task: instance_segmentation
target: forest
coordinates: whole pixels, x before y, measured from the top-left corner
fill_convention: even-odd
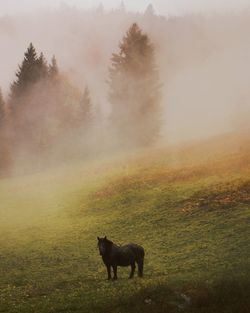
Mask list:
[[[8,62],[1,62],[4,75],[0,73],[1,97],[1,173],[24,172],[34,163],[41,167],[74,158],[89,157],[112,153],[126,147],[130,149],[144,147],[154,144],[172,144],[201,139],[239,129],[247,128],[249,124],[249,114],[246,67],[250,64],[245,61],[249,54],[249,47],[245,40],[249,14],[247,10],[240,14],[186,15],[179,17],[158,15],[151,4],[141,13],[129,12],[123,4],[116,9],[107,12],[103,5],[88,11],[65,5],[56,10],[36,12],[18,17],[4,16],[0,19],[3,57]],[[5,55],[5,45],[11,48],[10,56]],[[121,68],[119,62],[127,62]],[[63,43],[68,42],[67,49]],[[140,44],[135,43],[141,38]],[[126,43],[130,46],[127,51]]]
[[[57,162],[63,161],[67,157],[74,156],[78,151],[78,157],[95,153],[93,144],[97,144],[97,139],[113,141],[107,148],[113,150],[115,146],[132,147],[148,146],[155,142],[160,132],[160,82],[154,52],[154,48],[148,36],[143,32],[135,22],[129,29],[121,42],[118,53],[113,54],[109,71],[109,91],[108,96],[112,109],[106,127],[110,129],[109,138],[101,137],[98,131],[103,123],[99,108],[93,106],[90,89],[87,84],[82,91],[71,83],[67,76],[63,75],[60,70],[54,55],[49,65],[42,52],[38,55],[36,50],[32,43],[28,47],[23,60],[16,73],[16,79],[11,85],[9,98],[6,103],[0,93],[2,159],[1,164],[2,173],[8,172],[13,159],[17,157],[26,157],[30,156],[39,158],[42,163],[42,157],[57,150]]]

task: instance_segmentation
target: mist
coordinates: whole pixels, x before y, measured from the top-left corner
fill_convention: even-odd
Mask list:
[[[232,312],[250,312],[249,282],[250,272],[249,228],[250,212],[250,13],[249,0],[153,0],[153,5],[147,0],[103,0],[103,5],[97,0],[0,0],[0,239],[0,312],[10,313],[103,312],[157,313],[168,312]]]
[[[42,51],[49,61],[54,54],[63,73],[80,92],[88,84],[94,106],[99,109],[104,117],[104,124],[107,123],[110,112],[110,104],[107,97],[108,92],[107,79],[112,53],[117,52],[121,40],[132,23],[136,22],[149,37],[155,47],[156,53],[156,62],[159,70],[162,87],[162,97],[163,125],[159,140],[161,144],[176,144],[186,141],[202,139],[248,127],[250,119],[249,107],[250,57],[250,46],[248,40],[248,30],[250,26],[250,11],[207,14],[190,14],[186,13],[180,16],[167,16],[156,14],[147,14],[129,11],[122,7],[110,11],[106,8],[87,9],[64,4],[57,8],[45,8],[24,13],[2,16],[0,20],[0,45],[1,51],[0,68],[0,83],[6,100],[8,97],[10,84],[15,78],[15,73],[23,58],[23,54],[31,41],[38,51]],[[108,138],[104,139],[88,139],[99,147],[101,141],[103,145],[109,145],[112,139]],[[98,133],[102,132],[98,127]]]
[[[152,3],[159,14],[166,15],[183,15],[189,13],[211,12],[240,11],[247,9],[249,9],[249,0],[238,0],[237,2],[225,0],[215,1],[217,0],[204,0],[200,1],[194,0],[171,0],[167,1],[159,0],[155,0],[151,1],[147,0],[125,0],[121,1],[113,0],[105,0],[101,1],[97,0],[52,0],[22,0],[22,2],[15,0],[10,0],[7,2],[2,0],[0,1],[1,7],[0,15],[9,14],[15,14],[48,8],[52,9],[60,7],[72,7],[86,9],[93,9],[97,7],[102,3],[106,10],[116,9],[122,2],[128,10],[136,12],[143,12],[148,5]]]

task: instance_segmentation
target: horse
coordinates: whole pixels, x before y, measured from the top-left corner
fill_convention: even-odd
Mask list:
[[[111,278],[111,266],[113,269],[113,275],[114,273],[113,279],[116,280],[117,278],[117,267],[120,266],[124,267],[131,266],[131,272],[129,278],[132,279],[134,274],[137,262],[138,268],[138,276],[141,277],[143,276],[143,272],[144,258],[145,253],[143,247],[133,243],[128,244],[121,246],[115,244],[105,236],[104,238],[97,237],[98,243],[99,252],[102,257],[102,259],[107,268],[108,280],[112,279]]]

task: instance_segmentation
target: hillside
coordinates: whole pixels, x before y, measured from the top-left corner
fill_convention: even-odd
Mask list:
[[[36,313],[73,312],[160,312],[250,312],[250,290],[249,281],[250,267],[249,230],[250,212],[250,155],[247,138],[229,135],[209,141],[172,149],[158,148],[153,151],[142,151],[123,157],[115,156],[109,159],[83,164],[77,164],[28,176],[2,179],[0,183],[0,312]],[[121,244],[133,241],[143,245],[146,251],[145,278],[128,280],[129,268],[118,269],[118,281],[106,282],[106,273],[97,249],[96,237],[105,235]]]

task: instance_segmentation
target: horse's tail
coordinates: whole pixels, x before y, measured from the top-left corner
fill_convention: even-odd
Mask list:
[[[140,251],[140,258],[144,259],[145,255],[145,251],[143,247],[139,247],[141,248]]]
[[[138,274],[141,278],[143,276],[143,272],[144,262],[145,252],[144,248],[138,245],[134,245],[131,247],[136,257],[136,262],[138,265]]]
[[[145,253],[145,251],[143,247],[139,245],[135,244],[131,244],[131,248],[133,252],[136,257],[136,259],[144,259]]]
[[[143,247],[142,249],[142,256],[144,259],[145,255],[145,251]]]
[[[142,277],[143,275],[144,259],[145,255],[145,251],[143,247],[139,247],[141,248],[140,251],[140,257],[139,257],[137,262],[138,266],[138,273],[139,277]]]

